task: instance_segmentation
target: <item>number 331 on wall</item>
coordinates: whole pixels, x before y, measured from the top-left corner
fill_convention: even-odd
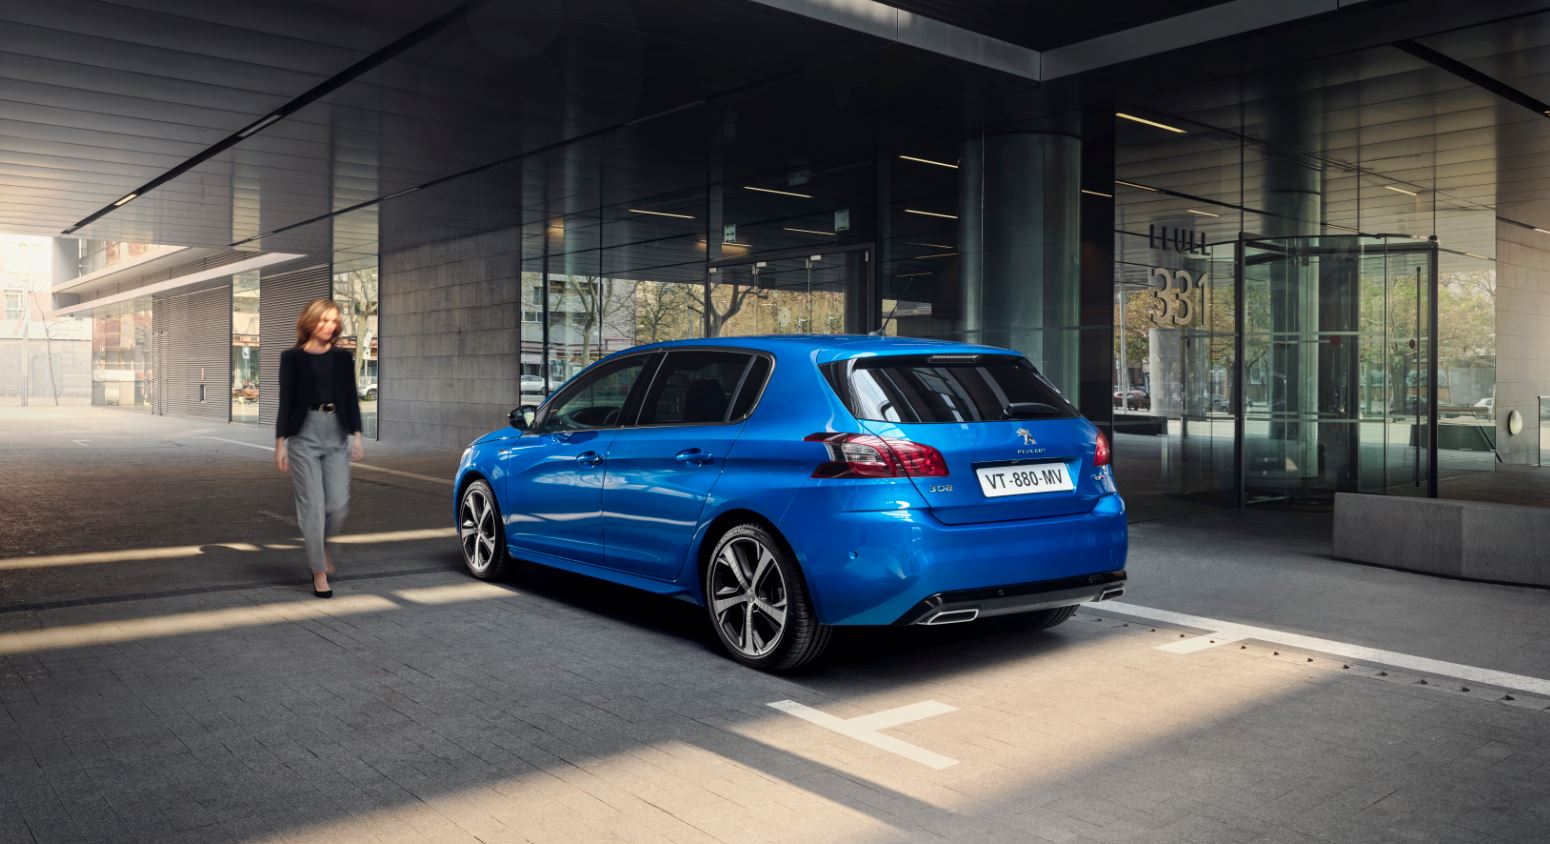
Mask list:
[[[1203,274],[1196,278],[1187,270],[1174,270],[1162,267],[1153,267],[1151,271],[1151,293],[1160,311],[1157,315],[1159,321],[1176,326],[1185,326],[1194,324],[1199,306],[1198,292],[1208,284],[1209,274]]]

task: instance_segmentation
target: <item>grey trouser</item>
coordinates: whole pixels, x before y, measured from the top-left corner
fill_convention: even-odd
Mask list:
[[[301,430],[285,442],[295,491],[298,523],[303,535],[309,563],[313,572],[325,571],[325,538],[336,536],[341,530],[348,511],[350,470],[348,440],[337,415],[310,409]],[[337,554],[337,545],[331,549]]]

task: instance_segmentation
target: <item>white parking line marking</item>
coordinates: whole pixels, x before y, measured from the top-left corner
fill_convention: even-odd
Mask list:
[[[353,463],[353,467],[404,477],[448,485],[453,485],[453,481],[447,478],[430,476],[362,463]],[[273,447],[243,442],[215,436],[202,437],[231,444],[273,452]]]
[[[1177,654],[1189,654],[1217,647],[1221,645],[1241,641],[1241,637],[1217,633],[1212,633],[1182,640],[1160,646],[1156,649]]]
[[[930,717],[956,711],[956,707],[930,700],[850,719],[842,719],[789,700],[781,700],[766,705],[830,730],[937,770],[942,770],[957,764],[957,760],[929,751],[908,742],[881,734],[879,730]]]
[[[1368,662],[1542,695],[1550,695],[1550,680],[1461,664],[1261,627],[1140,606],[1117,601],[1084,605],[1085,611],[1101,613],[1107,610],[1124,615],[1215,632],[1198,638],[1217,638],[1220,645],[1224,637],[1236,637],[1235,640],[1251,639]]]

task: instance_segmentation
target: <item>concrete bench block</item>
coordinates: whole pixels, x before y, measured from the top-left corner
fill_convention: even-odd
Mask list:
[[[1336,495],[1332,554],[1337,558],[1441,575],[1496,582],[1550,586],[1550,509],[1483,502],[1445,500],[1379,495],[1341,493]]]

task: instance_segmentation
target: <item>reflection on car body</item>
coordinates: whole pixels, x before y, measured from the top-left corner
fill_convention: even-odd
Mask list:
[[[454,513],[465,564],[477,578],[501,577],[519,560],[559,567],[700,604],[729,655],[768,671],[794,668],[817,657],[838,625],[947,624],[1006,614],[1038,628],[1059,624],[1082,602],[1116,596],[1123,590],[1126,538],[1124,508],[1110,475],[1108,442],[1023,357],[1005,349],[905,338],[806,336],[680,341],[641,347],[600,360],[557,391],[541,406],[514,409],[510,426],[483,436],[467,449],[457,472]]]

